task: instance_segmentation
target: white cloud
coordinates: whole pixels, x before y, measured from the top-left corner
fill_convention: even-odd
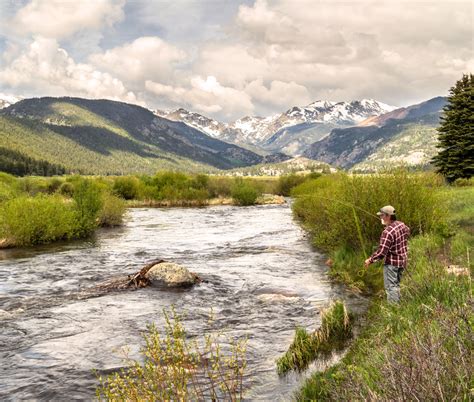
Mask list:
[[[20,34],[30,34],[57,39],[65,38],[79,31],[89,29],[98,30],[105,26],[110,26],[116,22],[122,20],[124,16],[122,8],[125,2],[124,0],[98,0],[88,1],[42,0],[32,0],[17,12],[10,26],[14,31]]]
[[[147,80],[156,80],[161,81],[171,78],[173,74],[175,64],[184,60],[186,56],[185,52],[169,44],[157,37],[140,37],[132,42],[106,51],[105,53],[100,53],[92,54],[89,58],[90,63],[98,67],[115,75],[125,81],[137,82],[143,84]]]
[[[255,101],[260,103],[268,108],[280,109],[284,109],[297,104],[309,104],[312,100],[306,87],[293,82],[284,82],[275,80],[271,82],[269,88],[264,85],[262,80],[258,79],[249,83],[245,88],[245,92],[251,96]]]
[[[146,89],[154,94],[190,108],[202,113],[219,113],[219,116],[227,120],[237,119],[243,115],[254,113],[254,107],[251,97],[243,91],[221,85],[215,77],[209,76],[205,79],[200,76],[193,76],[189,81],[186,86],[179,86],[175,87],[150,81],[146,81]]]
[[[16,55],[4,69],[0,70],[0,81],[12,88],[18,87],[30,92],[53,95],[71,95],[122,100],[137,103],[136,96],[125,88],[124,84],[118,79],[109,74],[96,70],[91,65],[80,63],[75,63],[65,50],[60,48],[56,40],[38,37],[30,44],[28,48]]]

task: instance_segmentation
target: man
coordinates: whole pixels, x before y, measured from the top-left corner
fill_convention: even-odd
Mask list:
[[[392,303],[399,303],[400,299],[400,283],[403,271],[407,264],[407,240],[410,234],[410,229],[402,222],[397,220],[394,207],[389,205],[381,208],[377,215],[381,218],[381,222],[385,227],[380,239],[380,243],[378,249],[369,258],[365,260],[365,267],[366,267],[378,260],[384,259],[384,285],[387,296],[387,300]]]

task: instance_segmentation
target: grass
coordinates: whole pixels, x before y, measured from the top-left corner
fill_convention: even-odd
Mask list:
[[[474,246],[473,219],[474,187],[449,187],[435,183],[430,179],[421,184],[433,194],[425,197],[410,195],[410,199],[427,200],[432,199],[445,213],[441,215],[425,215],[427,220],[437,217],[432,223],[420,221],[422,229],[409,240],[409,265],[404,275],[401,288],[402,300],[400,305],[387,304],[377,291],[382,283],[377,284],[376,276],[381,274],[375,266],[373,273],[360,277],[359,281],[373,297],[361,334],[351,345],[345,357],[336,365],[322,372],[316,372],[307,380],[295,397],[300,400],[469,400],[473,398],[474,364],[474,323],[472,289],[473,262],[470,253]],[[330,270],[332,275],[347,276],[341,279],[346,283],[355,284],[362,256],[353,243],[342,249],[338,246],[332,253],[334,261]],[[454,275],[445,268],[453,264],[465,268],[462,275]],[[408,188],[402,183],[397,189],[402,192]],[[419,204],[422,210],[429,211],[424,204]],[[367,242],[371,237],[363,237]]]
[[[340,350],[345,345],[345,341],[352,336],[352,331],[351,318],[344,303],[340,301],[335,301],[326,310],[321,311],[322,321],[320,328],[316,331],[310,334],[305,328],[296,327],[294,339],[287,352],[277,360],[277,370],[280,375],[285,374],[292,370],[301,371],[307,368],[310,363],[320,356],[324,356],[329,354],[334,350]]]

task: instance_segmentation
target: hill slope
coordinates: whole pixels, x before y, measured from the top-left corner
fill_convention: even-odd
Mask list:
[[[425,102],[405,108],[401,108],[380,116],[361,122],[358,126],[349,128],[332,130],[329,136],[313,144],[305,151],[304,155],[309,158],[322,161],[345,168],[350,168],[356,166],[358,170],[370,171],[385,167],[390,167],[402,164],[415,165],[422,165],[428,163],[429,159],[436,153],[436,143],[437,139],[436,130],[442,110],[446,102],[446,98],[437,97]]]
[[[52,98],[48,97],[22,100],[0,111],[0,126],[1,146],[18,151],[33,158],[40,159],[65,166],[68,170],[84,173],[152,173],[159,168],[193,170],[211,170],[215,168],[226,169],[263,162],[263,157],[250,151],[208,136],[201,132],[182,123],[174,122],[158,117],[148,110],[139,106],[107,100],[90,100],[78,98]]]

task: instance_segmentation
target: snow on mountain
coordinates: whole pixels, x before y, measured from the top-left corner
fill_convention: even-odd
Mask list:
[[[0,109],[5,108],[19,101],[21,99],[12,95],[8,95],[6,94],[0,93]]]
[[[392,111],[396,108],[371,99],[364,99],[348,102],[338,102],[319,100],[303,107],[295,106],[283,113],[267,117],[247,116],[230,123],[222,123],[199,114],[181,108],[171,112],[155,111],[157,115],[172,120],[181,121],[214,137],[243,146],[259,147],[265,151],[288,152],[294,155],[299,154],[305,146],[327,134],[335,127],[345,127],[355,125],[371,117],[376,116]],[[276,134],[278,141],[273,138]]]
[[[182,108],[180,108],[173,111],[168,111],[154,110],[153,112],[157,115],[164,118],[175,121],[180,121],[209,135],[212,137],[218,138],[226,127],[226,124],[217,121],[204,116],[197,113],[188,111]]]

